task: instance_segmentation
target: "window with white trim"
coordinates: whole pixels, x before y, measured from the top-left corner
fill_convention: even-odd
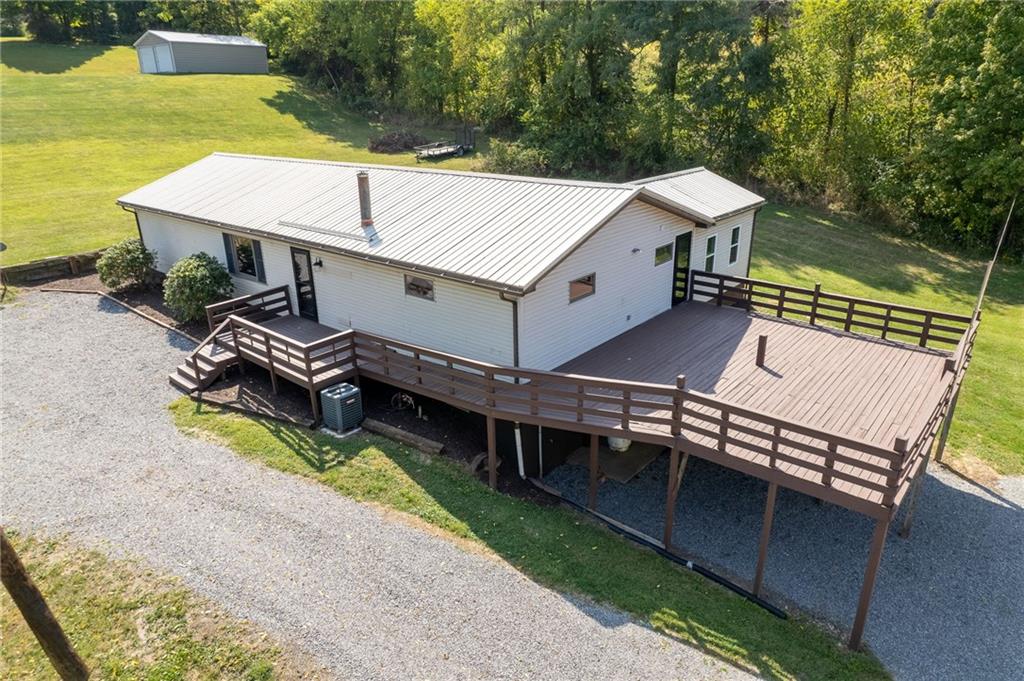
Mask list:
[[[405,291],[406,295],[433,301],[434,299],[434,285],[432,281],[428,279],[407,274],[405,277]]]
[[[594,294],[596,290],[596,274],[592,273],[574,280],[569,283],[569,302],[571,303]]]
[[[732,228],[731,232],[729,256],[729,264],[733,264],[737,262],[739,253],[740,235],[741,231],[739,226]]]
[[[708,272],[713,272],[715,265],[715,253],[717,245],[717,235],[709,235],[706,240],[706,252],[704,266],[704,270]]]

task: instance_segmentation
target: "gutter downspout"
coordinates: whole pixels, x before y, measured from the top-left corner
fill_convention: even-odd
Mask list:
[[[140,242],[145,249],[145,244],[141,228],[141,226],[138,214],[136,210],[121,205],[122,210],[131,213],[134,217],[137,229]]]
[[[508,298],[506,292],[502,291],[499,294],[499,299],[511,304],[512,308],[513,344],[513,366],[519,368],[519,331],[518,298]],[[521,479],[526,479],[524,463],[524,457],[522,444],[522,440],[519,422],[514,422],[514,437],[517,454],[518,472]],[[516,381],[518,384],[519,380],[517,377]]]

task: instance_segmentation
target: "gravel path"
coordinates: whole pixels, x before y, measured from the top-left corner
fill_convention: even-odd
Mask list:
[[[891,526],[866,628],[866,641],[896,679],[915,680],[957,679],[1024,680],[1024,478],[1004,478],[996,490],[987,490],[940,467],[933,467],[920,497],[910,538],[902,540]],[[852,625],[874,523],[866,517],[780,489],[765,575],[766,589],[843,628]],[[674,533],[676,544],[708,564],[750,581],[754,572],[767,484],[700,460],[691,460],[679,495]],[[662,536],[668,457],[662,456],[626,486],[607,480],[599,489],[598,510],[657,537]],[[563,465],[545,480],[578,502],[586,499],[588,482],[586,469]]]
[[[658,678],[747,678],[744,673],[694,649],[672,641],[618,613],[542,588],[496,559],[468,552],[441,538],[394,520],[314,483],[248,463],[221,447],[179,435],[164,408],[175,395],[165,377],[189,349],[178,337],[94,296],[36,293],[2,312],[3,522],[22,529],[69,533],[84,543],[139,556],[157,568],[181,576],[189,586],[270,632],[294,641],[343,678]]]

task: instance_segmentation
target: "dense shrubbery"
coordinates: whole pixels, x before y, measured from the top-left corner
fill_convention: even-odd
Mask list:
[[[482,169],[486,172],[519,175],[544,176],[551,174],[548,162],[548,155],[544,150],[519,143],[492,139],[490,143],[488,153],[483,162]]]
[[[106,249],[95,265],[102,283],[109,288],[116,289],[132,286],[139,286],[144,285],[151,274],[156,262],[156,252],[146,249],[140,239],[126,239]]]
[[[215,258],[205,253],[198,253],[179,260],[170,268],[164,281],[164,301],[181,321],[195,321],[204,318],[206,306],[224,298],[232,293],[233,285],[230,275],[222,264]]]

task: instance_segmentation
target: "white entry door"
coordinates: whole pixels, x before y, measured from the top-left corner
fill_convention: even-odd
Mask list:
[[[156,71],[161,73],[174,71],[171,54],[171,50],[169,45],[156,45],[154,48],[154,52],[156,63]]]
[[[157,73],[157,68],[153,47],[147,46],[143,46],[138,49],[138,51],[142,73]]]

